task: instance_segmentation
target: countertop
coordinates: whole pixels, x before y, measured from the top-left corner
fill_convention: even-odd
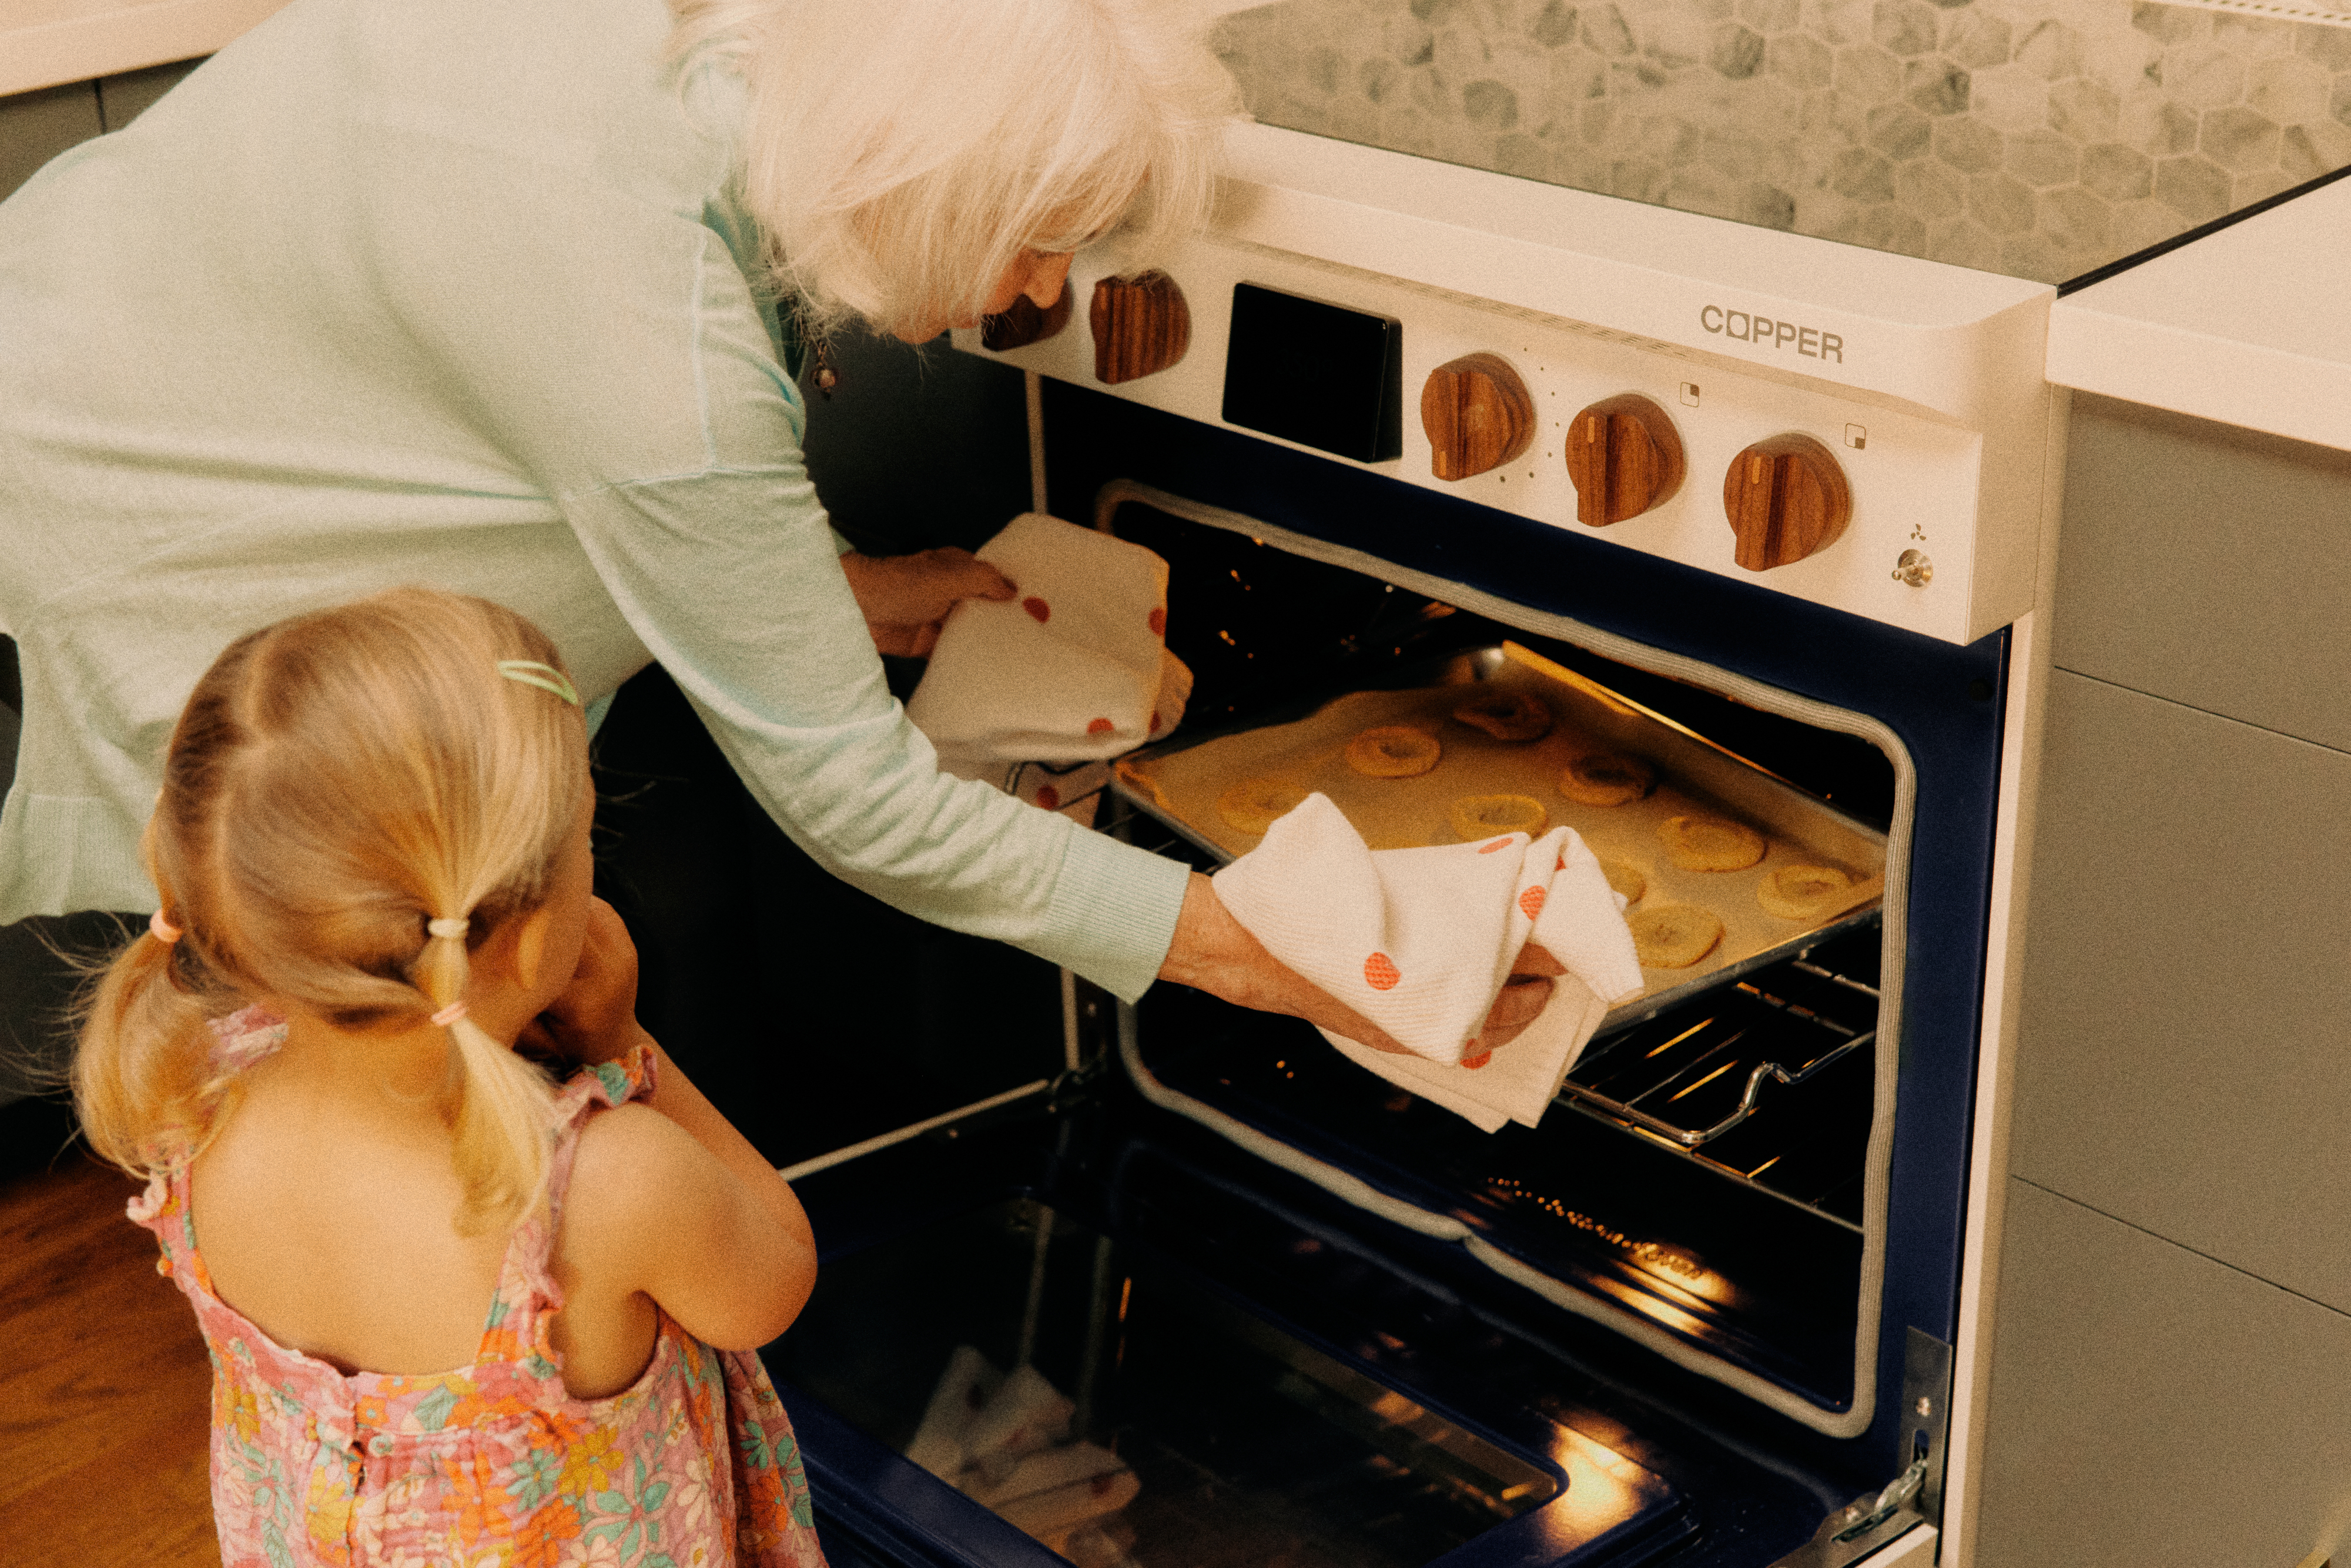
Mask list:
[[[2351,180],[2339,180],[2217,231],[2055,302],[2048,333],[2047,374],[2057,384],[2336,448],[2351,451],[2351,303],[2346,303],[2346,256],[2351,256]],[[16,0],[0,27],[0,97],[209,54],[280,7],[287,0]]]
[[[2048,339],[2048,376],[2057,384],[2335,448],[2351,450],[2351,179],[2338,179],[2060,299],[2053,306]]]
[[[10,0],[0,26],[0,96],[111,75],[209,54],[278,9],[287,0]]]

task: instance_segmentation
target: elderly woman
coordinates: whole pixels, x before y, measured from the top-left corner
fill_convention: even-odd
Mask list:
[[[886,688],[875,643],[910,653],[957,596],[1009,592],[1001,577],[958,551],[869,561],[831,531],[799,457],[805,412],[786,365],[798,345],[853,317],[914,342],[1061,288],[1071,252],[1113,232],[1135,261],[1202,219],[1231,87],[1205,48],[1170,26],[1168,0],[297,0],[198,70],[132,128],[59,157],[0,211],[0,626],[20,643],[25,705],[20,770],[0,819],[0,922],[86,908],[152,909],[137,848],[171,724],[197,674],[229,639],[293,613],[408,581],[478,593],[524,612],[555,635],[593,715],[648,661],[664,665],[756,797],[792,839],[840,877],[929,921],[1013,943],[1133,998],[1161,975],[1393,1047],[1368,1021],[1270,959],[1186,869],[940,771]],[[1507,993],[1496,1027],[1531,1019],[1548,988]]]

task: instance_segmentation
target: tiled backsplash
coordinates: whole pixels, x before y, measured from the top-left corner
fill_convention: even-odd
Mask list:
[[[2312,0],[2308,13],[2346,5],[2345,25],[2272,19],[2223,9],[2116,0],[1287,0],[1226,17],[1216,37],[1259,120],[1582,189],[2055,283],[2351,162],[2351,0]]]

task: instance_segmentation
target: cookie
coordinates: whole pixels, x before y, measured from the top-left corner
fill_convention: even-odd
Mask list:
[[[1421,730],[1403,725],[1368,728],[1351,740],[1345,749],[1345,760],[1353,770],[1367,777],[1388,779],[1410,778],[1426,773],[1437,764],[1442,749],[1437,738]]]
[[[1539,800],[1512,793],[1464,797],[1453,802],[1448,810],[1449,819],[1457,836],[1465,841],[1485,838],[1497,833],[1525,832],[1531,838],[1539,837],[1548,826],[1548,812]]]
[[[1246,779],[1221,792],[1216,804],[1219,815],[1228,827],[1242,832],[1260,834],[1306,799],[1307,790],[1270,779]]]
[[[1547,735],[1554,722],[1547,706],[1533,696],[1517,692],[1497,691],[1480,696],[1452,711],[1454,719],[1505,742],[1529,742]]]
[[[1850,897],[1855,880],[1848,873],[1834,868],[1817,865],[1792,864],[1777,867],[1769,872],[1757,889],[1758,902],[1766,913],[1782,918],[1801,920],[1814,919],[1833,913]]]
[[[1720,818],[1677,814],[1658,825],[1657,834],[1673,863],[1681,869],[1703,872],[1728,872],[1744,869],[1761,860],[1767,848],[1765,837],[1743,824]]]
[[[1625,862],[1609,858],[1600,858],[1599,865],[1610,887],[1631,903],[1637,903],[1646,892],[1646,878],[1642,871]]]
[[[1696,905],[1667,905],[1635,912],[1626,917],[1640,966],[1652,968],[1681,968],[1690,967],[1711,951],[1723,936],[1724,925],[1713,912]]]
[[[1614,807],[1645,797],[1655,785],[1655,768],[1638,758],[1620,754],[1596,753],[1573,760],[1560,779],[1560,791],[1572,800],[1593,807]]]

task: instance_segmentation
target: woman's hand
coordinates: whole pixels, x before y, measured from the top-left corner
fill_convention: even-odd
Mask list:
[[[1238,1005],[1301,1018],[1371,1049],[1394,1054],[1411,1054],[1405,1047],[1367,1018],[1277,960],[1222,905],[1208,877],[1195,873],[1189,883],[1168,957],[1159,972],[1160,977],[1203,989]],[[1552,977],[1566,972],[1549,952],[1530,941],[1513,964],[1513,974],[1489,1015],[1478,1038],[1489,1051],[1506,1044],[1532,1023],[1551,997]]]
[[[875,558],[852,551],[841,556],[841,564],[879,651],[886,654],[926,657],[936,643],[942,622],[956,602],[968,597],[1000,601],[1013,598],[1017,587],[997,569],[959,548],[939,548],[904,556]]]
[[[569,985],[549,1007],[523,1027],[516,1044],[522,1053],[558,1063],[592,1064],[615,1060],[652,1037],[638,1024],[634,1012],[639,970],[638,955],[625,924],[610,904],[601,898],[591,898],[580,960]]]

